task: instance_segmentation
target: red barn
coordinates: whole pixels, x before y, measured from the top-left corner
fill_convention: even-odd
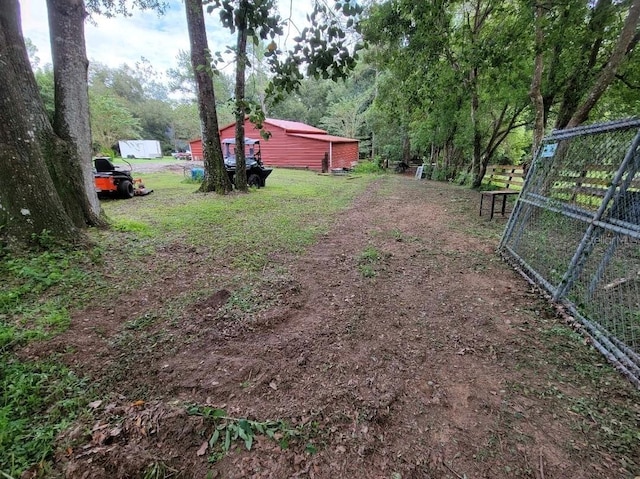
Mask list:
[[[271,133],[269,140],[261,140],[261,150],[263,163],[267,166],[298,168],[306,168],[318,171],[329,169],[350,168],[359,158],[358,140],[330,135],[325,131],[302,123],[268,118],[264,122],[264,129]],[[193,160],[203,160],[201,140],[193,140],[190,144]],[[250,138],[260,139],[260,133],[248,119],[245,122],[245,135]],[[220,129],[221,139],[235,137],[235,122]],[[326,154],[328,161],[323,169],[323,159]]]

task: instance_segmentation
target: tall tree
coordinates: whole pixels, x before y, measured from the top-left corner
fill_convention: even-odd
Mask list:
[[[20,8],[17,0],[0,0],[0,62],[3,66],[0,70],[0,123],[0,233],[5,243],[12,247],[25,246],[39,236],[46,233],[53,239],[71,243],[81,237],[59,196],[47,167],[49,157],[70,153],[64,141],[57,137],[47,116],[31,67],[21,29]]]
[[[48,165],[57,189],[70,216],[78,227],[88,225],[104,225],[104,220],[100,218],[101,209],[94,185],[92,161],[91,134],[87,77],[88,63],[85,44],[84,27],[86,12],[83,0],[47,0],[54,71],[55,97],[55,109],[53,127],[58,136],[67,142],[70,148],[68,157],[48,158]]]
[[[201,0],[185,0],[185,6],[191,50],[191,61],[196,79],[199,111],[202,129],[202,139],[204,158],[205,178],[200,188],[203,192],[214,191],[219,194],[225,194],[231,190],[231,184],[224,166],[222,149],[216,110],[215,96],[212,77],[212,58],[208,46],[205,26],[203,6]]]
[[[247,42],[250,37],[255,46],[260,45],[260,41],[269,38],[273,39],[275,35],[282,33],[281,20],[275,11],[275,0],[265,0],[258,2],[251,2],[247,0],[215,0],[212,5],[208,7],[209,13],[219,8],[219,13],[222,24],[236,34],[236,45],[235,52],[236,56],[235,97],[235,152],[236,170],[234,178],[236,188],[240,191],[247,191],[246,161],[244,148],[245,130],[244,126],[245,118],[248,114],[255,120],[264,117],[260,105],[251,105],[245,97],[246,71],[248,65]],[[257,120],[257,128],[261,127],[260,120]]]
[[[532,143],[532,156],[535,155],[538,148],[542,141],[544,134],[544,118],[545,114],[544,105],[544,99],[542,93],[542,83],[544,64],[544,54],[543,50],[544,44],[544,34],[542,25],[544,18],[544,12],[545,8],[541,1],[534,6],[534,22],[535,34],[534,57],[534,67],[531,86],[529,93],[534,110],[533,140]]]
[[[236,187],[239,191],[247,191],[247,186],[246,162],[244,142],[245,140],[245,127],[244,125],[246,112],[245,101],[245,85],[246,79],[247,53],[248,22],[250,2],[246,0],[240,0],[235,17],[235,25],[237,29],[236,56],[235,101],[235,120],[236,124],[235,133],[235,149],[236,171],[234,178]],[[270,9],[270,4],[265,6]]]

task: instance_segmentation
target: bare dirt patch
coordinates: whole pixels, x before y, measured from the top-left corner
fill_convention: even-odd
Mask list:
[[[29,347],[23,354],[38,357],[57,350],[74,367],[100,381],[107,377],[114,393],[93,409],[92,419],[63,436],[58,466],[69,477],[141,477],[150,471],[162,471],[151,477],[472,478],[620,478],[638,475],[639,444],[615,448],[602,440],[607,411],[598,416],[587,407],[597,398],[640,418],[636,392],[586,346],[567,346],[570,333],[536,292],[494,254],[500,227],[477,216],[477,193],[448,185],[396,176],[381,179],[338,218],[331,230],[301,256],[271,258],[261,275],[264,308],[239,315],[229,306],[235,292],[231,286],[210,291],[168,317],[166,301],[189,294],[189,279],[234,273],[212,258],[194,260],[188,248],[177,249],[170,258],[186,267],[127,297],[110,311],[87,310],[76,314],[70,331],[47,344]],[[259,437],[249,452],[240,443],[213,463],[206,461],[212,450],[203,446],[213,430],[203,418],[185,413],[184,402],[223,408],[232,416],[262,420],[281,419],[307,433],[285,450],[265,437]],[[136,330],[127,311],[160,316],[158,320]],[[605,372],[596,379],[573,365],[586,359]],[[162,261],[161,256],[147,260],[152,264]]]

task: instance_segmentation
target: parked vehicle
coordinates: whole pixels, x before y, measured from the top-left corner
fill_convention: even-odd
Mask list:
[[[267,178],[273,170],[269,168],[265,168],[262,163],[260,148],[260,141],[255,139],[245,138],[245,156],[247,176],[247,185],[257,187],[264,187]],[[231,182],[234,183],[236,169],[235,142],[235,138],[228,138],[222,140],[223,151],[225,168],[229,176]]]
[[[189,152],[176,152],[172,153],[172,156],[177,159],[190,161],[192,158],[191,153]]]
[[[141,179],[134,179],[131,175],[132,168],[129,163],[129,170],[120,169],[114,165],[108,157],[97,157],[94,161],[94,184],[99,197],[116,197],[126,199],[132,198],[134,196],[145,196],[153,191],[144,187]]]

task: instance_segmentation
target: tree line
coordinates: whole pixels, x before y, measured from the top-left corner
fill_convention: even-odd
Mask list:
[[[166,150],[184,145],[184,140],[202,135],[208,175],[200,190],[227,193],[232,187],[224,171],[218,126],[237,119],[236,140],[243,138],[242,124],[247,115],[259,125],[266,115],[308,123],[338,135],[359,138],[366,156],[407,161],[413,156],[436,165],[438,179],[458,179],[478,187],[489,162],[527,162],[546,130],[636,114],[640,100],[640,70],[636,51],[640,0],[465,0],[439,0],[431,2],[392,0],[362,5],[349,1],[315,4],[310,26],[297,33],[294,46],[283,53],[275,40],[285,24],[272,1],[220,0],[185,2],[191,45],[190,51],[181,53],[166,85],[158,82],[153,66],[143,59],[135,65],[114,67],[87,63],[83,26],[87,12],[120,14],[132,5],[162,11],[163,4],[150,0],[108,2],[48,0],[53,65],[30,68],[28,43],[22,38],[18,0],[0,0],[0,60],[9,67],[0,70],[0,99],[6,107],[0,112],[0,233],[5,244],[26,244],[45,232],[72,243],[86,226],[106,223],[93,189],[91,157],[94,152],[108,152],[119,139],[141,137],[162,140]],[[235,78],[217,71],[221,57],[209,52],[204,24],[207,13],[235,33]],[[236,174],[239,190],[246,190],[246,178]],[[182,91],[182,101],[169,100],[170,92]]]
[[[490,161],[525,162],[532,156],[545,131],[579,125],[585,122],[617,118],[637,114],[640,103],[640,64],[636,47],[639,39],[640,0],[584,0],[440,0],[429,2],[391,0],[372,6],[365,24],[364,34],[370,45],[371,62],[379,69],[378,95],[373,105],[379,115],[377,125],[395,124],[403,137],[401,150],[405,159],[413,152],[420,151],[428,162],[436,164],[443,178],[462,177],[478,187]],[[383,136],[385,131],[372,125],[372,130]]]

